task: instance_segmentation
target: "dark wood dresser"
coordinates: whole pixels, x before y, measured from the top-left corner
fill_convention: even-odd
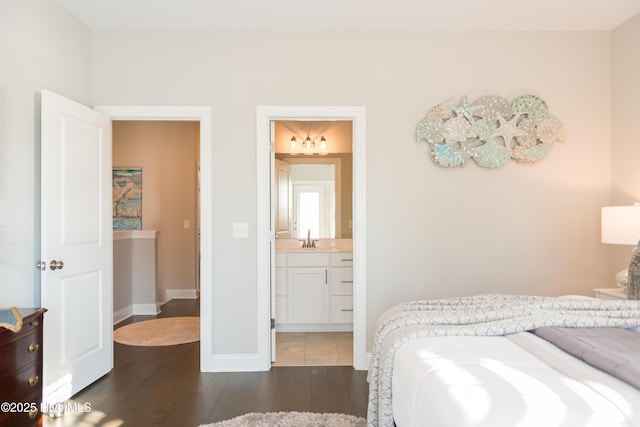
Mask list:
[[[23,325],[20,331],[16,332],[0,327],[0,405],[0,426],[20,427],[25,426],[42,426],[40,408],[42,397],[43,347],[43,315],[46,309],[32,308],[20,308],[19,311],[23,318]]]

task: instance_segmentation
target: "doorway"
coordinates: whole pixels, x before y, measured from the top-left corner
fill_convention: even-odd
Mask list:
[[[274,141],[271,123],[279,120],[302,121],[319,121],[342,120],[351,121],[353,125],[353,188],[352,192],[353,208],[352,225],[354,258],[353,263],[353,366],[357,369],[367,369],[366,348],[366,253],[365,177],[365,128],[365,107],[285,107],[257,106],[257,202],[258,208],[257,229],[258,241],[258,355],[264,370],[270,369],[272,351],[275,347],[275,328],[271,328],[271,313],[275,310],[273,286],[272,280],[275,276],[275,232],[273,228],[270,191],[271,172],[273,168],[272,146]]]
[[[274,313],[276,333],[272,366],[353,366],[353,339],[351,265],[341,265],[340,269],[332,267],[338,257],[352,259],[353,167],[353,124],[351,120],[331,120],[309,121],[278,120],[274,122],[274,170],[272,174],[272,215],[276,232],[275,251],[275,306]],[[325,274],[314,275],[314,268],[299,270],[292,264],[287,267],[287,258],[294,264],[293,257],[304,256],[299,260],[321,257],[326,258],[323,265],[317,265]],[[305,256],[294,252],[302,240],[318,241],[318,248]],[[340,248],[340,251],[327,252],[327,248]],[[281,170],[289,171],[285,177]]]
[[[117,256],[114,260],[114,276],[122,286],[114,286],[114,313],[125,314],[156,315],[160,310],[158,302],[166,302],[175,299],[197,299],[198,256],[199,246],[197,239],[199,214],[198,209],[197,173],[199,121],[164,121],[112,120],[112,161],[114,169],[126,176],[114,178],[114,188],[124,188],[119,192],[124,194],[122,207],[126,208],[129,201],[136,207],[132,223],[123,220],[119,217],[114,219],[114,230],[141,229],[146,232],[155,231],[157,236],[155,244],[127,240],[123,243],[137,247],[135,262],[128,266],[129,259]],[[135,171],[138,178],[137,185],[131,185],[136,191],[127,191],[128,186],[115,180],[130,182],[129,171]],[[134,238],[143,233],[123,233]],[[125,220],[129,219],[127,208],[123,216]],[[144,260],[145,253],[150,262],[136,262]],[[114,322],[123,316],[114,316]]]
[[[113,120],[170,121],[192,121],[199,122],[199,148],[200,214],[200,218],[211,218],[212,208],[212,198],[211,191],[212,173],[211,154],[212,150],[211,131],[211,108],[206,106],[200,107],[125,106],[96,106],[95,109],[108,115]],[[200,371],[205,372],[211,372],[215,370],[215,363],[212,357],[212,305],[210,304],[212,291],[212,271],[211,256],[213,239],[210,221],[200,221],[200,256],[202,261],[200,265],[200,320],[201,324],[200,351]]]

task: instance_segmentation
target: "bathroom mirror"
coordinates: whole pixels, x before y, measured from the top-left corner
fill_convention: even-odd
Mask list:
[[[276,238],[306,238],[309,231],[312,238],[352,238],[352,121],[274,121],[275,152],[274,189],[273,195],[275,208]],[[320,154],[322,142],[326,144],[326,154]],[[307,155],[307,149],[313,153]]]

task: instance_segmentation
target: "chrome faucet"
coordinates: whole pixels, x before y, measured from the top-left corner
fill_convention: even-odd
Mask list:
[[[316,248],[316,242],[319,240],[311,240],[310,235],[310,228],[308,231],[307,239],[305,240],[301,240],[302,244],[302,248]]]

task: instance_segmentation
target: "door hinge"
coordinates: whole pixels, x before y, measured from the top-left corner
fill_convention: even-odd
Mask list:
[[[273,154],[274,152],[275,154],[275,143],[271,142],[269,144],[269,152]]]
[[[275,329],[275,320],[276,319],[272,318],[271,317],[270,322],[271,329]]]

